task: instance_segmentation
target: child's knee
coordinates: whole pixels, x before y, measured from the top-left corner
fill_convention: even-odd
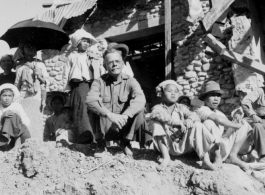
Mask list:
[[[203,124],[204,124],[207,129],[212,129],[213,127],[217,127],[217,126],[214,121],[208,119],[206,120],[205,120]]]

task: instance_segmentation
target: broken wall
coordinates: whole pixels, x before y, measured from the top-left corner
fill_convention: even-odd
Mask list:
[[[229,41],[229,50],[233,51],[248,57],[264,64],[265,60],[264,52],[262,46],[263,41],[264,43],[264,36],[262,30],[262,25],[261,18],[258,14],[258,10],[255,3],[251,1],[245,0],[237,0],[231,7],[233,14],[230,18],[231,24],[233,26],[231,39]],[[236,90],[241,90],[247,89],[252,90],[258,87],[264,86],[263,84],[264,80],[263,76],[257,73],[250,71],[245,68],[233,63],[233,67],[234,79],[236,86]]]

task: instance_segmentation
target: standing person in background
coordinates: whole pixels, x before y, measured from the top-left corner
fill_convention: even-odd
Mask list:
[[[78,49],[70,53],[68,58],[68,62],[64,69],[63,76],[63,81],[65,85],[64,91],[67,92],[71,91],[69,103],[68,107],[71,107],[71,119],[73,120],[74,126],[75,141],[78,143],[89,143],[95,140],[93,129],[93,125],[95,124],[92,113],[88,113],[87,107],[85,101],[86,96],[90,89],[91,84],[93,80],[101,76],[101,70],[100,63],[93,63],[95,59],[91,59],[88,52],[89,48],[98,42],[91,34],[87,32],[83,29],[80,29],[70,36],[71,46]]]
[[[49,86],[49,75],[47,72],[46,67],[44,63],[35,57],[37,53],[36,47],[32,41],[22,41],[19,46],[14,56],[14,60],[17,65],[16,70],[16,74],[15,85],[20,92],[20,102],[25,110],[25,111],[30,118],[31,122],[29,128],[30,134],[31,132],[32,137],[38,138],[42,140],[43,134],[43,115],[42,111],[45,104],[47,87]]]
[[[0,74],[0,85],[5,84],[3,83],[7,83],[14,84],[16,76],[16,74],[10,70],[15,67],[14,66],[13,56],[11,55],[3,55],[0,59],[0,66],[4,72]]]

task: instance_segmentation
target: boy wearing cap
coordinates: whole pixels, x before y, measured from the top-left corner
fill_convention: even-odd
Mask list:
[[[259,156],[259,162],[265,162],[265,97],[264,88],[257,88],[252,91],[247,89],[241,89],[239,92],[241,99],[242,108],[247,116],[249,116],[245,119],[250,123],[253,128],[254,146]]]
[[[101,135],[97,141],[97,147],[94,157],[102,157],[106,144],[105,140],[109,141],[114,140],[121,140],[121,145],[123,150],[126,155],[132,155],[130,144],[130,142],[134,137],[136,131],[141,132],[149,129],[144,118],[144,108],[146,101],[144,94],[138,82],[133,78],[121,72],[124,66],[124,62],[123,59],[125,54],[126,56],[129,50],[125,48],[120,50],[112,48],[106,51],[104,55],[104,65],[108,72],[92,83],[91,89],[87,95],[86,102],[89,110],[99,116],[100,120],[100,127],[96,128],[97,133]]]
[[[216,164],[220,164],[228,158],[230,162],[239,166],[245,170],[249,169],[248,165],[239,159],[237,155],[252,129],[249,124],[242,120],[241,123],[235,123],[230,121],[221,111],[217,110],[221,100],[221,96],[224,92],[220,88],[219,84],[213,81],[208,81],[210,82],[205,83],[203,87],[203,91],[198,98],[203,101],[204,101],[205,105],[200,108],[197,113],[201,120],[208,130],[212,133],[216,140],[216,142],[220,142],[219,147],[211,156],[215,158]],[[226,126],[227,130],[224,130]]]

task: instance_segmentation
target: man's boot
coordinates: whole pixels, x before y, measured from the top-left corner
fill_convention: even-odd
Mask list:
[[[106,150],[106,142],[103,138],[102,140],[98,140],[97,143],[94,155],[95,158],[102,158],[104,157],[104,153]]]

